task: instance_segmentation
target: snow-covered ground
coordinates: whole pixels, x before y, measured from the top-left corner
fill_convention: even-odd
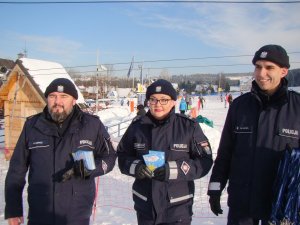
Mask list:
[[[117,164],[115,169],[110,173],[96,180],[99,188],[95,210],[91,218],[91,225],[136,225],[137,223],[132,201],[131,186],[133,178],[120,174]],[[217,225],[226,224],[227,209],[226,205],[227,195],[225,191],[221,199],[224,212],[222,216],[216,217],[210,212],[207,195],[206,194],[208,181],[210,174],[205,177],[196,181],[196,189],[194,209],[193,225]],[[224,123],[228,108],[224,108],[224,102],[221,102],[219,96],[205,96],[204,109],[201,109],[200,114],[205,117],[213,121],[214,127],[212,128],[204,124],[200,124],[203,130],[210,142],[214,153],[216,153],[219,143],[221,133]],[[128,120],[127,125],[136,114],[129,111],[129,107],[125,106],[114,105],[110,108],[99,112],[99,115],[104,125],[109,127],[114,124],[119,122]],[[0,143],[0,202],[0,225],[8,224],[4,219],[4,182],[9,162],[5,161],[3,154],[3,143]],[[116,147],[119,139],[116,132],[111,135]],[[26,190],[24,196],[25,214],[27,210],[26,197]],[[116,131],[116,126],[108,129],[110,133]],[[4,133],[4,131],[0,129],[0,135]],[[0,136],[0,141],[4,137]],[[126,131],[123,128],[122,132]]]

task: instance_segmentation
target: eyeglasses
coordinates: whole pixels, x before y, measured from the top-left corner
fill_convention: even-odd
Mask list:
[[[158,102],[162,105],[164,105],[168,104],[169,101],[173,99],[163,99],[165,98],[161,99],[151,98],[150,97],[149,102],[152,106],[153,105],[157,104]]]

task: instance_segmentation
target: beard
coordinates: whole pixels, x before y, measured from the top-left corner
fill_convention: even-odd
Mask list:
[[[52,108],[48,108],[48,111],[53,121],[55,121],[57,123],[62,123],[71,113],[73,109],[73,107],[69,110],[65,110],[64,106],[60,106],[63,110],[62,112],[58,112],[56,109],[56,107],[59,105],[55,104]]]

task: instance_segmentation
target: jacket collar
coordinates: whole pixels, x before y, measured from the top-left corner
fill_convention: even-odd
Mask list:
[[[55,122],[53,121],[48,111],[47,105],[44,109],[34,126],[38,129],[43,133],[47,135],[55,136],[59,137],[62,134],[66,132],[71,133],[75,133],[78,129],[80,125],[83,121],[82,119],[83,117],[83,113],[80,108],[76,105],[75,105],[72,112],[61,125],[62,125],[60,129],[59,125]]]
[[[274,94],[270,96],[266,94],[263,90],[260,89],[255,80],[252,82],[252,86],[251,93],[255,95],[259,100],[264,108],[265,107],[272,105],[281,105],[287,102],[288,94],[288,82],[286,78],[282,78],[281,81],[279,88],[278,88]]]
[[[145,116],[141,119],[142,121],[142,123],[146,124],[150,124],[156,126],[156,127],[161,126],[162,126],[169,123],[173,120],[174,120],[175,116],[175,107],[173,107],[167,116],[167,117],[162,120],[158,120],[154,118],[150,112],[150,110],[149,109]]]

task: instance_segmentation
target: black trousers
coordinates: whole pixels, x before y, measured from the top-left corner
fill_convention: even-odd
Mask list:
[[[148,219],[142,216],[141,214],[137,213],[137,215],[138,225],[155,225],[155,221],[153,220]],[[191,223],[192,219],[190,218],[186,218],[188,219],[184,219],[179,221],[168,223],[160,223],[156,225],[191,225]]]
[[[83,220],[71,221],[64,225],[89,225],[90,223],[90,219],[87,219]],[[51,225],[52,224],[47,224],[46,221],[44,221],[46,222],[42,224],[40,223],[36,223],[28,221],[28,225]]]
[[[228,225],[259,225],[259,221],[261,225],[269,225],[268,221],[267,220],[263,220],[250,217],[244,217],[240,218],[234,217],[232,215],[232,211],[230,208],[229,210],[227,224]]]
[[[269,225],[269,223],[268,222],[264,220],[260,220],[252,218],[248,217],[250,218],[234,219],[228,219],[227,225],[259,225],[259,223],[260,222],[261,222],[260,224],[263,225]]]

